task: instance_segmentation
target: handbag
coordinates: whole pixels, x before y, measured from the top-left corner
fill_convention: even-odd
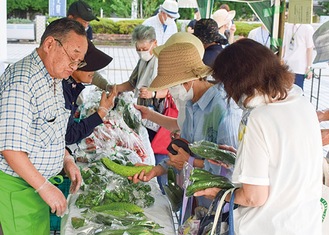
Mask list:
[[[329,213],[328,207],[329,199],[329,166],[327,161],[325,157],[323,160],[323,175],[324,177],[322,189],[322,197],[320,201],[321,201],[322,213],[322,234],[324,235],[328,235],[329,233],[329,217],[328,213]]]
[[[151,146],[155,154],[163,154],[167,155],[168,153],[167,146],[170,144],[171,140],[171,132],[165,128],[161,126],[157,132],[151,143]],[[171,95],[168,93],[165,99],[165,101],[163,115],[170,117],[177,118],[178,114],[178,110]]]
[[[234,205],[235,207],[234,200],[234,192],[235,188],[226,190],[224,189],[220,190],[209,207],[207,214],[203,218],[200,224],[198,235],[204,235],[208,234],[215,235],[234,235],[233,215]],[[229,212],[223,214],[223,210],[225,203],[226,205],[225,198],[231,192],[231,196],[229,204]],[[222,226],[222,222],[228,222],[228,230]],[[214,210],[217,203],[217,207],[215,215],[213,215]],[[228,214],[228,218],[225,218],[225,214]]]
[[[233,213],[234,205],[234,199],[235,195],[234,192],[236,188],[233,188],[226,190],[219,201],[215,216],[213,226],[210,235],[218,235],[222,234],[229,235],[234,235]],[[222,232],[221,231],[221,227],[222,219],[219,220],[221,217],[224,205],[225,205],[225,199],[226,197],[230,192],[231,194],[229,205],[229,226],[228,231]]]

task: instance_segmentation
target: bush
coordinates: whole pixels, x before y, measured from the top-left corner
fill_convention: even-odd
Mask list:
[[[260,26],[261,26],[261,23],[256,23],[240,22],[236,22],[235,20],[236,30],[235,35],[237,35],[247,37],[249,33],[251,30]]]
[[[102,34],[111,34],[118,33],[119,29],[118,25],[112,20],[102,18],[104,19],[100,19],[100,21],[92,21],[90,24],[93,30],[93,33]]]
[[[113,20],[105,18],[101,18],[100,21],[91,21],[90,24],[91,25],[93,29],[93,33],[98,34],[132,34],[133,31],[136,26],[142,24],[144,21],[144,19],[126,20],[113,21]],[[236,26],[237,30],[236,29],[235,35],[237,35],[247,37],[250,30],[260,26],[261,24],[262,23],[241,22],[235,21]],[[178,31],[182,31],[181,30],[182,23],[178,22],[177,23]],[[46,21],[49,23],[59,18],[50,18]]]

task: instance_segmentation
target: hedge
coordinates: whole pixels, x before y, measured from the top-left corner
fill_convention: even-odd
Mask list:
[[[110,19],[102,18],[101,17],[100,21],[91,21],[90,24],[91,25],[93,29],[93,33],[98,34],[131,34],[136,26],[143,23],[144,19],[128,20],[124,20],[114,21]],[[235,21],[236,26],[237,30],[236,29],[235,35],[246,36],[244,37],[248,36],[249,31],[261,25],[260,23],[241,22]],[[48,21],[49,23],[58,18],[49,18]],[[178,24],[178,29],[181,29],[180,24],[178,21],[177,26]]]

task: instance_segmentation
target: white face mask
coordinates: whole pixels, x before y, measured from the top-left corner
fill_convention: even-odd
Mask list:
[[[175,24],[175,23],[174,19],[167,16],[167,18],[164,23],[166,25],[170,25]]]
[[[193,100],[192,99],[194,95],[193,88],[193,84],[192,82],[191,88],[187,92],[183,84],[178,85],[170,88],[168,88],[170,93],[173,97],[175,99],[179,99],[183,101]]]
[[[139,55],[140,59],[147,62],[152,59],[153,55],[153,53],[151,56],[150,51],[137,51],[138,55]]]
[[[152,59],[153,55],[153,54],[150,53],[153,46],[153,43],[152,43],[148,51],[137,51],[138,55],[139,55],[140,59],[146,62],[147,62]]]

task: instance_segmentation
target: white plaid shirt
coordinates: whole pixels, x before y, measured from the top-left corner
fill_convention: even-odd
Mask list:
[[[27,153],[30,160],[35,167],[44,177],[49,178],[59,173],[63,166],[63,161],[65,145],[65,136],[69,113],[65,108],[61,80],[51,78],[35,49],[32,53],[13,65],[6,69],[4,73],[0,78],[0,151],[7,150],[22,151]],[[7,163],[2,154],[0,152],[0,170],[10,175],[17,176]]]

